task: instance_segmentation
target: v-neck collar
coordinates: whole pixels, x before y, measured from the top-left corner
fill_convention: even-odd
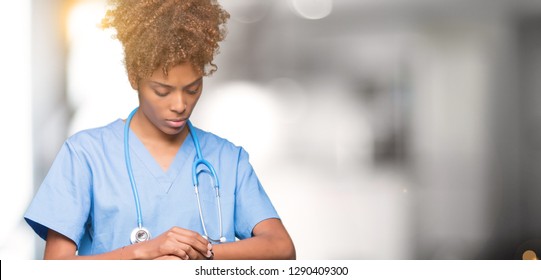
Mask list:
[[[148,171],[157,181],[163,190],[167,193],[170,189],[186,163],[192,162],[194,157],[193,153],[195,149],[191,135],[188,134],[178,150],[174,158],[167,171],[164,171],[155,159],[134,132],[130,128],[129,133],[129,148],[132,161],[136,158]],[[124,130],[125,122],[121,119],[118,120],[120,129],[115,129],[120,135],[123,142],[124,137]]]

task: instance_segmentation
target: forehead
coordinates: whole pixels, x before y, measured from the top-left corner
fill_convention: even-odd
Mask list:
[[[183,63],[174,66],[168,69],[166,74],[161,67],[154,71],[149,80],[156,82],[173,86],[185,86],[197,80],[202,77],[201,73],[193,65],[189,63]]]

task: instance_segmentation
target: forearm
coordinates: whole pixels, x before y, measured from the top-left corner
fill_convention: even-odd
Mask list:
[[[254,230],[254,236],[250,238],[234,242],[213,245],[214,255],[214,259],[221,259],[225,260],[238,259],[295,259],[296,257],[295,247],[289,235],[281,223],[278,219],[269,219],[258,224]]]
[[[127,246],[108,252],[101,254],[81,256],[75,254],[74,250],[51,250],[46,248],[44,256],[44,260],[130,260],[141,259],[140,255],[141,256],[138,244]]]
[[[70,259],[91,260],[109,260],[158,259],[182,259],[186,260],[190,259],[194,260],[207,258],[211,255],[211,251],[212,246],[202,236],[196,232],[176,227],[174,227],[166,232],[151,240],[126,246],[101,254],[86,256],[79,256],[76,254],[77,246],[72,240],[63,235],[58,233],[53,230],[49,230],[45,250],[44,259],[62,259],[66,260]]]
[[[225,244],[214,245],[214,259],[220,260],[257,259],[296,259],[295,251],[292,245],[288,245],[288,242],[278,242],[262,237],[255,237]]]

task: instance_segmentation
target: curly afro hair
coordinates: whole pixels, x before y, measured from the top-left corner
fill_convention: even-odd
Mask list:
[[[123,45],[125,57],[124,61],[130,82],[137,83],[140,79],[150,77],[152,73],[161,67],[166,76],[169,69],[181,63],[190,62],[201,75],[209,76],[217,70],[217,66],[212,62],[214,57],[219,52],[219,44],[225,37],[226,30],[225,25],[230,15],[214,0],[109,0],[109,7],[101,24],[102,28],[116,28],[116,37]]]

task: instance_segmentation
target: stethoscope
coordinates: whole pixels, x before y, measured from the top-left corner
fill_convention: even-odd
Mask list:
[[[223,234],[223,225],[219,189],[219,181],[215,169],[208,161],[204,159],[202,155],[198,138],[190,121],[188,119],[187,123],[189,128],[189,132],[192,138],[196,151],[196,157],[194,160],[192,167],[192,180],[197,201],[200,219],[204,233],[203,237],[213,243],[222,243],[227,241]],[[219,223],[220,239],[214,239],[210,238],[205,225],[199,193],[199,184],[198,175],[205,170],[204,169],[197,171],[198,165],[203,165],[207,167],[211,174],[216,195]],[[130,237],[131,244],[147,241],[151,238],[150,231],[143,226],[143,221],[141,208],[137,189],[132,169],[129,148],[129,127],[132,119],[138,108],[135,108],[127,118],[124,130],[124,148],[125,160],[134,199],[137,215],[137,227],[132,230]]]

